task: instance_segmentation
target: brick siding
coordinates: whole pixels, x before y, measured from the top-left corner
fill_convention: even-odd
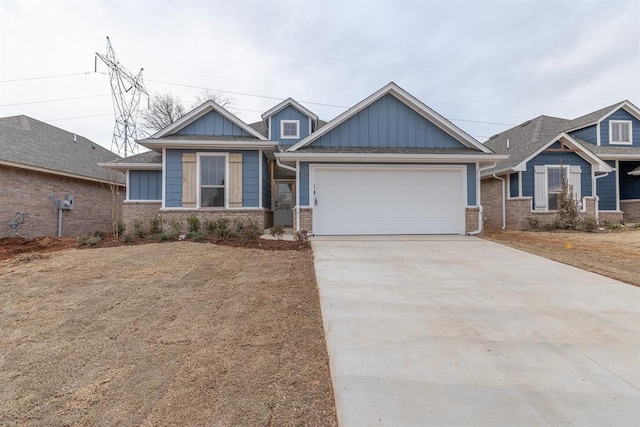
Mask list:
[[[300,208],[300,230],[305,230],[309,232],[309,234],[313,234],[313,213],[312,208]],[[294,230],[297,229],[296,225],[297,217],[296,212],[294,209]]]
[[[150,220],[160,215],[163,218],[165,230],[168,229],[170,223],[177,220],[182,224],[182,230],[186,232],[187,228],[187,223],[186,218],[194,215],[200,219],[201,224],[206,220],[216,220],[222,218],[228,218],[231,222],[238,221],[247,222],[250,220],[256,222],[261,232],[272,226],[273,212],[267,209],[237,209],[215,210],[183,209],[185,210],[161,210],[161,203],[155,202],[133,202],[125,201],[123,204],[123,209],[122,217],[127,231],[133,232],[136,222],[140,223],[145,231],[148,232],[150,228]]]
[[[620,209],[624,212],[623,216],[624,222],[633,223],[640,223],[640,200],[620,200]]]
[[[624,215],[622,211],[599,211],[599,224],[602,225],[606,222],[613,223],[621,223],[624,219]]]
[[[483,207],[484,228],[502,228],[502,182],[494,178],[489,178],[481,181],[481,204]]]
[[[28,238],[46,236],[57,237],[58,212],[49,196],[53,195],[58,199],[64,199],[68,193],[74,196],[74,210],[62,210],[63,236],[80,236],[98,230],[111,233],[112,227],[112,195],[108,184],[17,168],[0,165],[0,233],[0,237],[14,236],[15,232],[8,224],[15,219],[15,213],[19,211],[28,213],[23,224],[19,226],[17,235]],[[120,187],[120,201],[124,196],[124,187]]]
[[[477,230],[479,226],[479,207],[467,207],[465,210],[465,233],[473,232]]]

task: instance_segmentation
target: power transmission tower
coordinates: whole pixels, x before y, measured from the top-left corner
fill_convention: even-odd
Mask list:
[[[109,38],[107,36],[107,50],[106,55],[95,53],[108,67],[116,119],[113,134],[111,150],[124,157],[140,152],[136,141],[137,135],[136,123],[141,94],[149,96],[142,79],[143,67],[135,76],[131,73],[118,62]],[[97,72],[97,59],[95,66]]]

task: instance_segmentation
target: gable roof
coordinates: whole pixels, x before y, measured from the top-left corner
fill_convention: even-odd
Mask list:
[[[97,164],[117,160],[121,157],[88,139],[24,115],[0,118],[0,163],[15,167],[23,168],[106,183],[110,181],[108,171]],[[117,181],[123,183],[122,177],[117,177]]]
[[[568,120],[565,125],[564,130],[568,132],[572,132],[589,126],[597,124],[621,108],[623,108],[640,119],[640,110],[627,100],[619,102],[582,116],[572,120]]]
[[[255,129],[250,126],[233,114],[211,100],[208,100],[180,118],[173,123],[142,141],[141,143],[171,135],[202,117],[212,111],[216,112],[239,127],[250,135],[260,140],[267,140],[267,138]]]
[[[410,108],[448,134],[456,139],[464,145],[468,147],[487,154],[492,154],[490,150],[465,132],[410,94],[393,82],[391,82],[382,88],[338,116],[320,129],[306,137],[286,150],[286,152],[293,152],[306,146],[329,132],[354,116],[364,109],[388,94],[392,95]]]
[[[543,115],[523,123],[491,138],[484,144],[497,153],[508,154],[508,158],[497,163],[495,167],[484,172],[484,176],[516,170],[524,170],[527,162],[555,142],[561,139],[577,152],[576,153],[592,164],[597,166],[597,171],[610,171],[610,167],[595,154],[588,143],[573,137],[564,131],[568,120],[560,118]]]
[[[307,116],[311,118],[314,122],[318,122],[318,116],[314,113],[290,97],[280,103],[270,109],[261,115],[262,119],[266,122],[268,118],[274,115],[278,112],[289,106],[291,106],[295,108]]]

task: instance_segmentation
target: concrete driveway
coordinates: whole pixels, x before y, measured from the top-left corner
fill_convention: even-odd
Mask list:
[[[314,238],[312,243],[340,426],[425,426],[523,426],[529,425],[640,426],[640,288],[476,238],[459,236],[432,237],[386,237]]]

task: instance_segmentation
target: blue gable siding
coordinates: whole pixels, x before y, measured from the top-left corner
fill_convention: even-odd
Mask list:
[[[467,206],[477,206],[477,188],[476,183],[477,179],[476,172],[476,164],[467,164]]]
[[[513,173],[509,175],[509,197],[510,197],[514,198],[519,196],[519,174],[517,173]]]
[[[264,208],[271,209],[271,186],[269,169],[267,156],[263,154],[261,159],[262,163],[262,207]]]
[[[271,116],[271,129],[270,140],[277,141],[284,146],[290,146],[295,144],[305,137],[311,132],[310,127],[310,122],[309,117],[292,106],[290,105],[282,110]],[[300,138],[296,139],[281,139],[281,120],[298,120],[299,124]]]
[[[570,135],[588,142],[593,144],[597,144],[597,125],[593,125],[570,133]]]
[[[634,147],[640,147],[640,121],[632,115],[623,109],[619,109],[619,110],[610,115],[608,118],[601,122],[600,127],[601,145],[609,145],[609,120],[632,120],[632,142]],[[619,146],[621,145],[615,144],[613,146]]]
[[[216,111],[211,111],[178,131],[175,133],[182,135],[205,135],[228,136],[250,136],[250,134],[231,121],[224,117]]]
[[[599,200],[598,209],[604,211],[613,211],[617,210],[616,193],[616,188],[617,172],[615,171],[603,177],[596,180],[596,190]],[[615,161],[607,161],[605,162],[613,168],[615,168]]]
[[[640,161],[630,161],[632,162],[619,161],[620,199],[623,200],[631,200],[640,199],[640,176],[631,176],[627,174],[636,168],[640,167]]]
[[[310,206],[309,195],[309,162],[301,162],[300,165],[299,177],[300,193],[300,206]]]
[[[162,172],[159,170],[131,170],[129,173],[128,190],[129,200],[161,200],[162,196]]]
[[[367,147],[436,148],[464,148],[464,145],[407,106],[392,95],[387,94],[329,132],[310,144],[311,146],[330,147]]]
[[[528,162],[526,171],[522,172],[522,185],[523,197],[534,197],[534,167],[537,165],[566,165],[581,166],[582,173],[581,178],[581,191],[582,197],[592,196],[591,164],[576,154],[574,153],[556,153],[542,152],[533,159]]]
[[[182,207],[182,154],[187,153],[206,152],[215,153],[217,150],[182,150],[166,149],[166,168],[167,172],[166,183],[166,196],[165,207]],[[247,150],[243,151],[223,151],[230,153],[239,153],[243,154],[243,165],[242,169],[243,189],[243,207],[259,207],[259,152],[252,150]]]

